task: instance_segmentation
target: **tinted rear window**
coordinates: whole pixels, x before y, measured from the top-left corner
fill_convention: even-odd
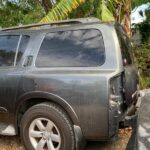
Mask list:
[[[53,33],[48,33],[45,38],[42,44],[37,57],[36,64],[37,67],[92,67],[99,66],[103,64],[105,60],[105,55],[104,44],[101,32],[99,30],[93,29],[87,30],[66,31],[65,31]]]

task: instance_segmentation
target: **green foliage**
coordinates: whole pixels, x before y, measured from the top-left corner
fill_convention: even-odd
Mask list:
[[[114,21],[114,17],[111,9],[113,7],[109,8],[111,2],[109,1],[107,2],[107,6],[105,0],[86,0],[86,2],[80,6],[74,11],[70,14],[70,18],[76,18],[87,17],[91,17],[91,16],[99,18],[100,20],[107,21]],[[113,2],[113,6],[115,5]]]
[[[121,21],[124,12],[118,9],[121,6],[123,9],[129,0],[57,0],[57,4],[51,9],[45,17],[44,18],[45,13],[40,4],[39,0],[1,0],[0,3],[0,26],[5,27],[12,26],[20,24],[26,24],[38,22],[40,20],[42,21],[40,22],[46,22],[54,20],[60,20],[68,18],[86,17],[90,16],[94,16],[102,20],[103,21],[111,21],[115,19],[116,20],[116,16],[119,11],[119,19],[116,21]],[[148,0],[133,0],[132,2],[132,6],[134,7],[138,6],[143,3],[150,1]]]
[[[0,26],[4,27],[9,26],[13,26],[21,23],[22,24],[26,24],[38,22],[41,20],[41,22],[46,22],[54,20],[62,20],[68,18],[86,17],[90,16],[94,16],[102,20],[103,21],[111,21],[116,20],[116,15],[119,11],[119,19],[120,23],[124,12],[119,10],[120,5],[123,9],[124,7],[128,1],[129,0],[57,0],[57,4],[51,9],[45,17],[43,16],[45,15],[44,10],[41,6],[39,0],[1,0],[0,3]],[[133,6],[137,6],[143,3],[147,2],[147,0],[133,0]],[[46,2],[47,0],[43,1]],[[44,5],[43,6],[45,9]],[[42,20],[40,19],[43,18]]]
[[[138,25],[139,30],[141,35],[143,45],[144,43],[148,43],[150,39],[150,8],[148,9],[147,9],[145,13],[146,13],[146,15],[147,19],[142,23]]]
[[[80,18],[84,17],[95,16],[94,12],[95,14],[94,10],[95,12],[96,9],[94,5],[94,0],[86,0],[86,3],[84,3],[81,5],[76,9],[72,12],[71,13],[69,16],[69,18]]]
[[[150,1],[148,0],[132,0],[132,9],[134,9],[134,8],[146,3],[149,3]]]
[[[124,14],[128,12],[129,15],[131,11],[131,6],[130,8],[131,2],[132,4],[132,8],[136,7],[144,3],[146,3],[150,1],[148,0],[132,0],[132,2],[131,1],[127,0],[60,0],[55,6],[52,10],[50,10],[46,17],[45,17],[40,21],[42,22],[46,22],[54,20],[62,20],[68,18],[68,17],[73,18],[81,17],[94,16],[102,20],[103,21],[111,21],[115,20],[120,22],[121,23],[123,19]]]
[[[140,70],[141,75],[140,82],[142,88],[145,88],[150,87],[150,45],[148,44],[143,44],[145,45],[141,45],[141,46],[134,49],[136,59],[136,63],[137,63]]]
[[[139,30],[141,35],[141,39],[142,45],[136,48],[135,51],[136,60],[138,65],[140,69],[141,76],[140,80],[141,86],[142,88],[146,88],[150,87],[150,42],[149,44],[150,40],[150,8],[148,9],[147,9],[145,13],[146,13],[146,20],[144,22],[137,25],[136,26],[137,29],[136,30],[138,29]]]
[[[139,24],[139,28],[141,35],[141,39],[143,44],[145,43],[149,43],[148,42],[150,38],[150,24],[147,23],[149,22],[144,22],[141,24]]]
[[[59,3],[55,6],[54,7],[46,16],[47,17],[45,17],[39,22],[46,22],[53,21],[62,20],[68,17],[70,13],[86,1],[84,0],[60,0],[60,2],[57,2]]]
[[[108,2],[105,0],[100,0],[98,6],[97,12],[97,16],[100,20],[105,21],[114,21],[115,20],[114,16],[112,12],[113,12],[113,7],[109,7],[110,5],[114,5],[111,3],[115,3],[115,0],[113,1],[108,1]],[[109,9],[110,8],[112,9]]]
[[[118,0],[111,0],[107,2],[106,0],[71,0],[60,0],[60,2],[48,13],[46,17],[41,20],[41,22],[46,22],[54,20],[62,20],[66,18],[70,15],[70,18],[74,18],[73,17],[77,18],[81,17],[94,16],[104,21],[113,21],[114,19],[114,17],[112,13],[112,10],[108,10],[113,7],[108,7],[111,5],[112,6],[113,3],[117,1]]]
[[[21,1],[16,2],[5,0],[3,2],[3,4],[1,1],[0,10],[0,26],[3,27],[15,26],[19,24],[28,24],[32,23],[37,22],[45,15],[44,11],[42,7],[36,3],[32,1],[26,1],[26,4],[25,1],[21,2]]]

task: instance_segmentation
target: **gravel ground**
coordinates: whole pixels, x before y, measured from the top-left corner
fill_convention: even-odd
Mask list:
[[[18,137],[14,137],[0,136],[0,150],[25,150],[20,141]]]
[[[130,129],[126,129],[124,130],[120,130],[119,135],[119,137],[117,141],[113,142],[88,142],[87,145],[86,150],[125,150],[128,142],[131,136],[132,132],[132,130]]]
[[[131,135],[131,129],[128,129],[124,130],[120,130],[119,137],[119,139],[115,142],[88,142],[85,150],[109,150],[107,149],[112,150],[125,150],[126,148],[126,146],[128,142]],[[25,150],[18,137],[12,137],[0,136],[0,150]]]

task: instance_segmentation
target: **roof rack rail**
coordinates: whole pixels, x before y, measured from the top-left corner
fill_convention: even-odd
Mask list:
[[[28,25],[20,25],[15,27],[5,28],[0,29],[0,31],[7,31],[12,30],[25,29],[35,27],[40,27],[49,25],[51,26],[64,25],[79,24],[93,22],[99,22],[99,19],[92,17],[90,18],[85,18],[73,19],[58,21],[56,21],[45,23],[32,24]]]

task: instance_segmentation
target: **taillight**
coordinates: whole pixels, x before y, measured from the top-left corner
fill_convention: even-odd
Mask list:
[[[110,81],[110,94],[109,99],[110,97],[109,101],[111,109],[112,107],[116,107],[118,108],[117,111],[118,109],[118,114],[121,114],[121,112],[120,108],[123,103],[122,94],[121,90],[122,88],[121,76],[119,75],[120,76],[113,77]]]
[[[121,79],[122,81],[120,74],[119,76],[113,77],[110,81],[110,94],[114,95],[118,95],[121,96],[122,92],[122,83]]]
[[[123,89],[122,76],[120,75],[112,78],[111,77],[110,84],[110,99],[114,101],[118,101],[123,102],[124,101],[123,94]]]

